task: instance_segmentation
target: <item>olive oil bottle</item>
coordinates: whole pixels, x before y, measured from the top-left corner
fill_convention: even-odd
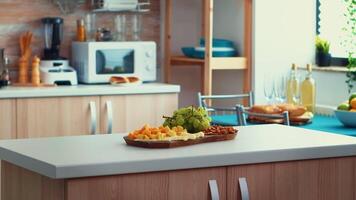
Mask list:
[[[304,81],[301,84],[301,101],[302,105],[306,107],[308,111],[313,113],[315,112],[316,94],[315,81],[312,77],[312,66],[313,65],[309,64],[307,66],[307,74]]]
[[[292,69],[289,77],[287,81],[286,90],[287,99],[287,103],[294,104],[299,104],[299,98],[300,94],[298,74],[297,73],[297,66],[296,64],[292,64]]]

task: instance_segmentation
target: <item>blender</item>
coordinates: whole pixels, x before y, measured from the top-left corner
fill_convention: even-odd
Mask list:
[[[44,84],[69,85],[76,85],[78,84],[76,71],[73,68],[69,66],[69,61],[65,58],[60,56],[60,47],[61,41],[63,37],[63,25],[64,19],[57,17],[46,17],[41,20],[44,26],[44,34],[45,44],[44,55],[40,63],[40,69],[41,79]]]

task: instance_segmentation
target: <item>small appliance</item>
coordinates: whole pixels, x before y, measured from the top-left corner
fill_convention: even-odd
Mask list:
[[[156,43],[148,41],[131,41],[129,42],[72,42],[72,65],[77,71],[79,82],[88,84],[97,83],[109,83],[109,79],[113,76],[138,76],[143,82],[156,81]]]
[[[49,17],[41,19],[44,26],[44,35],[45,43],[44,56],[40,63],[40,70],[41,78],[42,82],[46,84],[69,85],[77,85],[78,81],[77,80],[77,76],[76,72],[73,68],[69,66],[68,60],[60,56],[60,46],[63,35],[63,19],[58,17]]]

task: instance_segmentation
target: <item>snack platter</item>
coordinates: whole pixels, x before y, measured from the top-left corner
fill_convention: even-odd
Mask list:
[[[162,141],[155,141],[133,140],[127,137],[126,135],[124,138],[125,141],[128,145],[133,146],[145,148],[171,148],[187,146],[205,143],[222,141],[231,140],[235,139],[237,133],[233,133],[235,134],[215,135],[205,135],[204,137],[192,140],[190,139],[185,141],[183,140]]]
[[[214,126],[210,126],[211,119],[205,109],[201,107],[196,108],[192,106],[188,107],[175,110],[172,117],[162,116],[165,118],[165,122],[159,127],[152,127],[147,124],[140,128],[129,133],[124,139],[127,145],[146,148],[170,148],[194,145],[203,143],[232,140],[236,137],[238,130],[232,127]]]
[[[231,140],[235,139],[238,131],[232,127],[211,126],[202,132],[194,133],[195,134],[187,133],[183,127],[175,127],[171,129],[168,127],[149,127],[149,125],[146,125],[139,130],[131,132],[128,136],[123,137],[127,145],[145,148],[171,148],[187,146],[205,143],[222,141]],[[161,132],[155,135],[149,134],[143,134],[149,132]],[[160,135],[163,131],[165,135],[170,135],[172,136],[163,137]]]

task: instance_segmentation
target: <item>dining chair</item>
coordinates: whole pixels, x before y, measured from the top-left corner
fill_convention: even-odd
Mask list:
[[[289,115],[288,111],[284,111],[283,113],[279,114],[265,114],[250,112],[245,109],[243,105],[238,104],[237,106],[236,104],[236,113],[237,117],[238,125],[242,126],[246,126],[247,124],[246,117],[248,116],[261,117],[271,119],[283,119],[283,124],[289,126],[290,126]]]
[[[204,108],[208,111],[209,115],[212,119],[212,124],[217,125],[221,125],[225,126],[236,125],[238,124],[238,120],[234,118],[238,115],[236,115],[236,109],[235,105],[239,103],[239,101],[244,100],[248,100],[248,105],[246,106],[250,107],[254,105],[254,94],[252,91],[247,93],[242,94],[220,95],[202,95],[199,91],[198,96],[198,104],[199,106]],[[225,101],[232,100],[235,102],[230,106],[226,106],[224,107],[211,105],[206,101],[212,101],[215,100],[220,100]]]
[[[229,111],[235,112],[236,110],[237,109],[233,106],[229,107],[224,107],[212,106],[208,105],[207,100],[222,100],[235,99],[237,100],[248,99],[248,107],[251,107],[254,103],[254,94],[251,90],[249,93],[240,94],[224,95],[202,95],[199,91],[198,96],[198,104],[199,106],[204,108],[208,111],[210,112]]]

